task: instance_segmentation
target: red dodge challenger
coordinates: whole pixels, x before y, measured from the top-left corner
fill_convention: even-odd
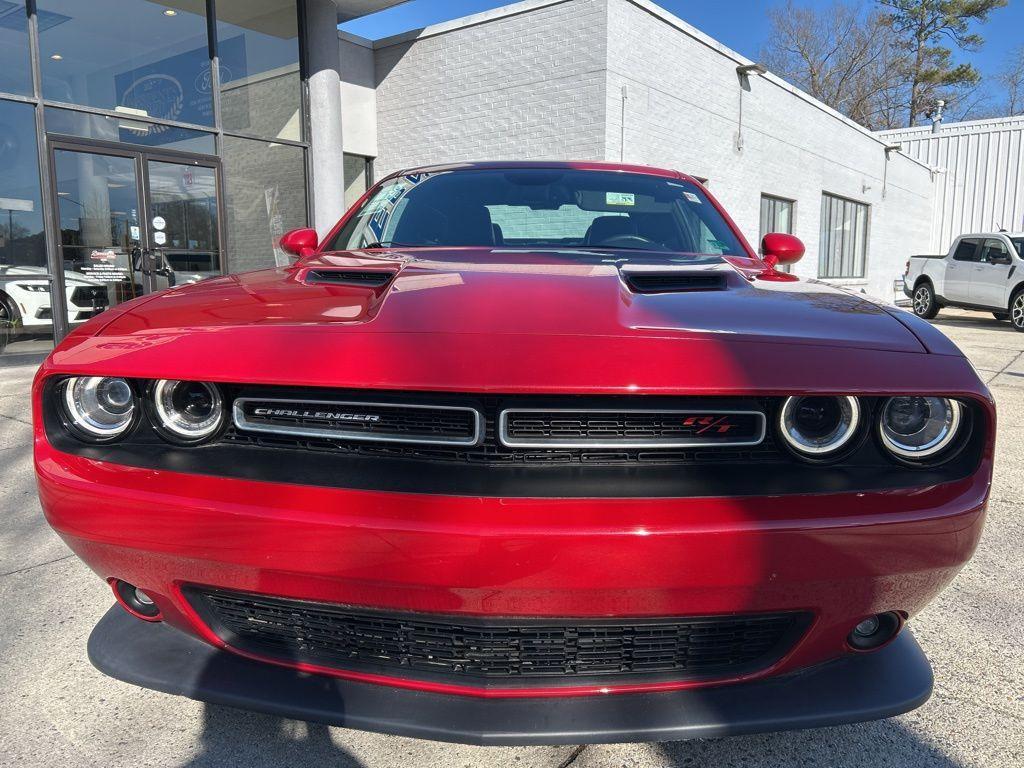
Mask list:
[[[981,533],[992,472],[995,414],[991,397],[966,359],[941,333],[913,315],[781,270],[804,252],[791,235],[767,234],[759,257],[703,185],[680,172],[599,163],[483,163],[424,168],[394,174],[374,186],[321,243],[312,229],[289,232],[280,242],[297,263],[171,289],[112,308],[72,333],[43,364],[34,383],[35,463],[44,514],[64,540],[112,588],[117,601],[90,635],[89,657],[103,673],[147,688],[292,718],[433,739],[489,744],[670,740],[849,723],[907,712],[929,698],[933,676],[907,622],[945,587],[972,554]]]

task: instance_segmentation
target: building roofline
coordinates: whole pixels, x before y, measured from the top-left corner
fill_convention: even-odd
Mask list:
[[[642,9],[691,38],[740,65],[748,65],[754,62],[716,40],[650,0],[624,0]],[[884,140],[868,129],[808,94],[775,74],[768,72],[760,77],[832,117],[883,147],[889,146],[889,142]],[[930,165],[907,155],[900,153],[907,160],[930,171],[934,170]]]
[[[462,17],[397,34],[373,41],[373,48],[380,49],[408,42],[421,40],[508,17],[519,15],[550,6],[566,3],[572,0],[521,0],[521,1]]]
[[[565,3],[572,0],[522,0],[519,2],[373,41],[373,48],[377,50],[405,43],[423,40],[467,28]],[[747,65],[755,62],[738,53],[649,0],[620,0],[632,4],[738,65]],[[786,91],[795,97],[824,112],[884,148],[889,142],[779,77],[769,72],[761,76],[762,79]],[[900,152],[901,157],[912,163],[930,171],[934,170],[930,165]]]
[[[1004,125],[1014,124],[1024,127],[1024,115],[1016,115],[968,121],[941,123],[938,134],[932,134],[932,126],[928,125],[889,129],[876,132],[880,136],[890,137],[900,135],[910,135],[924,134],[940,136],[944,133],[951,133],[961,128],[983,128],[996,129]]]
[[[351,33],[344,30],[338,29],[338,36],[341,40],[370,49],[374,49],[374,41]]]

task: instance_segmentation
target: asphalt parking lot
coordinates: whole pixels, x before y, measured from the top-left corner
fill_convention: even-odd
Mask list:
[[[129,686],[102,676],[86,660],[85,643],[91,628],[112,602],[105,585],[71,554],[45,524],[38,506],[31,463],[31,425],[27,401],[33,366],[0,368],[0,766],[39,766],[345,766],[433,765],[438,766],[717,766],[1019,766],[1024,764],[1024,551],[1024,335],[984,314],[944,311],[934,322],[967,352],[999,403],[999,455],[986,532],[974,559],[951,586],[911,625],[936,669],[934,698],[916,712],[881,722],[803,732],[661,744],[526,748],[483,748],[449,745],[310,725],[195,702]]]

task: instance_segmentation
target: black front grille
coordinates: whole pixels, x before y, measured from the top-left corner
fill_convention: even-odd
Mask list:
[[[761,412],[719,412],[712,410],[666,411],[616,410],[538,410],[510,410],[504,413],[503,442],[514,445],[537,445],[595,443],[611,446],[622,444],[647,444],[654,447],[660,444],[676,444],[700,447],[719,445],[748,445],[760,443],[765,434],[765,418]]]
[[[304,662],[331,668],[422,678],[441,678],[469,683],[525,685],[558,682],[581,684],[604,678],[642,680],[705,678],[743,673],[767,667],[791,647],[806,624],[806,615],[795,613],[664,619],[603,620],[583,619],[481,619],[421,614],[394,614],[342,606],[218,591],[189,590],[190,599],[203,617],[226,642],[239,649],[277,659]]]
[[[788,455],[774,443],[770,430],[758,444],[749,446],[728,446],[709,441],[706,445],[684,448],[646,447],[642,448],[610,447],[535,448],[505,446],[498,438],[499,413],[506,408],[522,408],[528,403],[521,398],[511,399],[495,396],[461,398],[457,396],[449,402],[476,408],[482,416],[482,438],[475,445],[422,445],[393,442],[371,442],[318,435],[268,434],[229,426],[220,439],[227,444],[359,457],[404,459],[472,465],[537,466],[573,465],[580,466],[604,466],[737,464],[741,466],[789,461]],[[741,401],[721,398],[710,404],[705,400],[699,404],[719,410],[746,410],[770,412],[771,402],[762,399]],[[573,406],[579,404],[578,398],[567,398],[544,402],[545,407]],[[652,405],[628,398],[638,408],[668,406],[665,400]],[[678,408],[695,408],[699,405],[691,401],[682,401]],[[336,398],[356,400],[352,393],[341,393]],[[605,399],[600,401],[601,405],[622,403]],[[285,392],[279,397],[292,397],[291,393]],[[348,408],[359,410],[354,402]]]
[[[234,420],[237,427],[246,432],[303,437],[321,437],[356,440],[391,440],[471,444],[477,442],[479,427],[476,412],[470,408],[341,401],[321,401],[313,399],[256,398],[238,398],[234,404]]]

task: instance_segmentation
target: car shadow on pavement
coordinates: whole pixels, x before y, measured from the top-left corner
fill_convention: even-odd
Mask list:
[[[891,719],[844,726],[713,739],[667,742],[657,745],[660,759],[655,761],[656,765],[680,768],[691,766],[743,766],[747,768],[806,768],[810,766],[827,766],[831,768],[856,768],[890,766],[906,767],[927,765],[931,768],[962,768],[962,764],[949,758],[897,720]]]
[[[229,768],[233,766],[244,766],[248,768],[277,768],[294,765],[330,766],[334,768],[362,768],[363,763],[333,741],[329,727],[321,724],[288,720],[279,717],[210,704],[204,704],[202,733],[200,737],[201,752],[188,762],[182,768]]]

